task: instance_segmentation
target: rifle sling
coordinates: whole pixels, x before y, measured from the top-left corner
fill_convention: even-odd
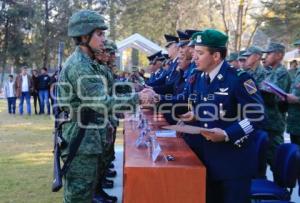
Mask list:
[[[63,166],[61,170],[61,176],[63,177],[65,175],[69,168],[71,164],[71,163],[75,156],[78,150],[84,136],[86,128],[79,128],[78,134],[77,135],[75,139],[70,144],[69,154],[68,155],[66,161],[65,161]]]

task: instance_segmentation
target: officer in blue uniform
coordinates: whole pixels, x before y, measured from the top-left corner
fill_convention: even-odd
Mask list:
[[[181,104],[176,106],[169,105],[160,110],[166,111],[166,110],[170,112],[164,114],[165,118],[169,124],[175,124],[178,120],[173,116],[177,117],[182,114],[186,113],[188,110],[188,104],[187,100],[190,81],[193,77],[192,76],[197,72],[195,71],[196,65],[192,58],[192,53],[191,49],[193,49],[193,44],[192,46],[188,46],[191,40],[192,34],[196,32],[196,30],[190,30],[182,31],[178,30],[177,33],[179,38],[179,42],[177,45],[179,48],[178,63],[179,63],[176,71],[177,75],[177,79],[174,84],[172,88],[172,95],[160,95],[161,99],[161,104],[171,104],[170,100],[174,100],[175,104]]]
[[[191,89],[191,93],[193,100],[193,114],[195,119],[192,123],[197,126],[209,129],[209,131],[202,131],[195,137],[193,148],[198,156],[203,162],[207,169],[207,203],[243,203],[250,202],[249,198],[251,178],[255,170],[255,144],[253,138],[255,131],[261,127],[264,117],[264,112],[263,101],[258,91],[254,81],[247,73],[242,70],[233,68],[225,61],[227,49],[226,45],[228,38],[225,34],[217,30],[212,29],[208,29],[193,35],[195,42],[195,54],[194,56],[197,67],[202,73],[197,75]]]
[[[189,78],[192,74],[195,68],[196,68],[196,64],[192,61],[193,57],[192,52],[190,48],[190,46],[188,46],[191,40],[192,35],[190,35],[194,32],[193,30],[189,30],[183,31],[177,30],[177,33],[179,38],[179,42],[177,45],[179,48],[179,57],[185,58],[186,60],[190,60],[191,62],[189,65],[189,66],[185,71],[184,76],[183,74],[185,84],[188,84],[187,83]],[[184,88],[188,87],[185,85]]]
[[[150,60],[150,65],[151,71],[152,73],[150,77],[147,81],[146,84],[149,86],[153,86],[160,85],[164,83],[164,80],[161,78],[164,78],[166,73],[163,69],[162,67],[162,63],[165,59],[161,51],[160,51],[150,56],[148,56],[149,62]]]
[[[171,35],[165,35],[165,38],[167,42],[166,46],[168,53],[169,60],[168,63],[168,68],[165,76],[167,76],[165,78],[161,78],[161,80],[164,80],[164,83],[161,85],[153,86],[153,89],[156,93],[161,94],[172,94],[173,92],[173,88],[178,80],[179,78],[179,74],[176,70],[176,69],[178,65],[178,50],[177,43],[179,42],[179,38],[175,36]]]

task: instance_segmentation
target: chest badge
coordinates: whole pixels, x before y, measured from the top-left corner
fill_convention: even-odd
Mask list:
[[[223,79],[223,75],[222,74],[218,74],[217,76],[218,80],[222,80]]]
[[[228,89],[230,88],[219,88],[219,92],[214,92],[214,94],[221,95],[226,95],[224,96],[228,95]]]

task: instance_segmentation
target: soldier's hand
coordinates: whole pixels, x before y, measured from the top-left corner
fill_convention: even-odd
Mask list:
[[[149,87],[145,88],[141,91],[144,93],[150,93],[155,94],[155,91],[151,88],[147,88]]]
[[[146,91],[141,91],[139,94],[139,98],[142,104],[153,104],[154,102],[154,94],[152,92]]]
[[[287,94],[287,99],[288,103],[299,103],[300,102],[298,97],[292,94]]]
[[[211,141],[214,142],[224,142],[226,137],[226,132],[223,130],[219,128],[211,128],[213,129],[209,129],[209,131],[202,131],[200,132],[206,139]]]
[[[134,87],[136,92],[139,92],[143,90],[145,88],[143,86],[137,83],[134,83]]]

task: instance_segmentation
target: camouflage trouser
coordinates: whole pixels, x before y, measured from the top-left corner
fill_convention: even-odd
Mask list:
[[[93,196],[95,192],[95,188],[99,185],[98,181],[101,174],[100,167],[102,161],[101,156],[97,155],[78,155],[74,157],[74,158],[69,169],[64,178],[64,203],[91,203]],[[63,156],[63,160],[67,159]]]
[[[116,127],[115,130],[113,134],[113,142],[107,146],[107,148],[105,149],[107,157],[106,162],[106,169],[108,168],[111,163],[114,159],[115,153],[114,149],[115,145],[116,135],[116,129],[117,131]]]
[[[98,174],[97,178],[96,193],[100,191],[101,190],[98,190],[102,188],[101,184],[104,176],[105,176],[105,172],[108,168],[110,164],[113,160],[114,154],[114,142],[110,144],[107,141],[105,145],[104,144],[104,149],[102,154],[101,157],[100,163],[98,165]],[[105,137],[106,141],[108,140]],[[113,140],[115,140],[115,137],[114,138]],[[115,136],[115,134],[113,135]],[[116,133],[116,130],[115,131]]]
[[[271,130],[267,130],[268,135],[269,139],[269,144],[267,152],[267,162],[271,167],[272,169],[272,166],[276,152],[276,151],[279,146],[280,145],[284,143],[283,132],[275,131]]]

